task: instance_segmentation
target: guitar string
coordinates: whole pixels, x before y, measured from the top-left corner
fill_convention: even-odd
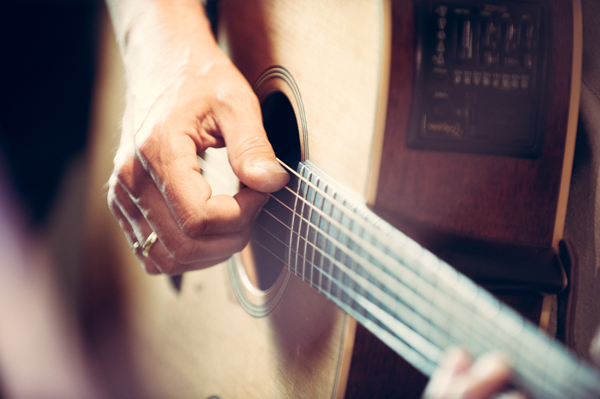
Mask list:
[[[374,287],[394,301],[398,300],[402,302],[402,306],[406,307],[405,313],[407,312],[414,313],[424,321],[426,321],[422,316],[412,310],[411,308],[427,308],[428,306],[441,314],[440,319],[446,314],[442,311],[440,306],[436,306],[435,302],[415,291],[410,284],[407,284],[406,279],[397,280],[393,278],[391,281],[395,282],[395,286],[391,287],[389,281],[387,287],[385,283],[381,284],[396,296],[395,297],[390,295],[382,289],[376,286]],[[352,273],[358,274],[362,278],[364,278],[358,271],[345,264],[341,260],[333,258],[325,251],[303,237],[294,230],[291,229],[287,224],[265,209],[264,212],[283,226],[297,236],[297,242],[304,241],[305,246],[311,246],[313,250],[316,250],[329,257],[331,261],[336,263],[338,267],[342,265],[344,269],[348,269]],[[353,253],[348,253],[346,248],[342,246],[340,249],[344,254],[345,256],[361,266],[366,270],[367,268],[364,258],[360,257],[360,261],[356,259],[357,254]],[[274,239],[280,242],[281,244],[286,245],[280,238],[275,235],[265,226],[258,221],[257,221],[256,225],[271,236]],[[407,300],[407,291],[414,293],[410,298],[415,299],[421,303],[419,304],[414,301]],[[302,258],[307,263],[311,263],[306,256],[300,255],[296,249],[296,256]],[[386,274],[382,269],[377,269],[379,276],[380,274],[378,281],[383,281],[381,274]],[[306,279],[306,275],[296,272],[296,274],[304,280]],[[443,331],[437,324],[443,324],[438,322],[434,325],[438,330]],[[260,242],[254,237],[253,242]],[[416,275],[411,278],[414,280],[418,278]],[[311,224],[305,219],[303,220],[308,224]],[[464,315],[464,313],[460,311],[459,315]],[[429,286],[434,289],[433,283]],[[356,284],[356,279],[351,281]],[[334,277],[335,280],[340,281],[339,279]],[[377,278],[372,272],[371,275]],[[382,298],[381,303],[385,302]],[[287,262],[281,260],[284,264]],[[412,301],[412,305],[408,303]],[[401,318],[401,314],[397,315]],[[449,321],[449,317],[445,317]],[[464,320],[460,320],[465,324]],[[364,289],[362,285],[359,286]],[[320,288],[318,284],[316,285]]]
[[[339,260],[330,257],[327,253],[310,242],[305,243],[311,246],[324,255],[330,258],[330,261],[335,263],[340,270],[345,270],[346,275],[356,284],[362,288],[366,285],[370,287],[369,293],[375,291],[381,292],[380,299],[381,304],[387,301],[381,297],[384,296],[391,300],[397,305],[403,306],[400,311],[396,308],[393,313],[387,312],[401,320],[407,320],[406,312],[419,318],[422,322],[429,323],[422,315],[416,312],[407,305],[405,300],[401,294],[391,294],[370,282],[366,277],[361,275]],[[330,280],[341,288],[346,289],[347,286],[338,278],[323,270],[319,270],[319,267],[301,255],[298,256],[308,263],[318,269],[320,273],[324,273],[328,276],[331,276]],[[258,222],[256,225],[268,234],[274,239],[278,240],[281,244],[286,244],[263,225]],[[433,305],[435,303],[425,298],[420,298],[420,302]],[[253,238],[253,242],[266,249],[266,246],[262,244],[260,240]],[[286,261],[269,251],[274,256],[283,263],[289,265]],[[402,286],[399,290],[397,287],[388,291],[393,292],[402,292]],[[442,311],[432,305],[431,309],[438,312],[443,315]],[[353,294],[359,294],[355,289],[347,288]],[[404,285],[408,290],[412,289],[407,285],[397,282],[396,285]],[[316,288],[323,292],[323,288],[316,284]],[[296,273],[301,278],[305,280],[306,276]],[[422,335],[428,339],[428,334],[421,332]],[[278,219],[267,211],[265,212],[275,219]],[[357,282],[357,280],[363,280],[362,284]],[[440,332],[444,332],[436,325]],[[462,324],[460,327],[466,332]],[[331,289],[326,289],[324,291],[331,291]],[[412,328],[416,331],[419,329]],[[295,231],[291,233],[297,234]],[[464,323],[463,319],[460,323]],[[387,308],[391,311],[393,309]]]
[[[313,184],[300,176],[301,180],[308,184],[313,188],[318,190],[323,194],[322,190],[318,187],[314,186]],[[330,201],[340,202],[334,198],[325,193],[326,196],[329,197]],[[326,215],[321,212],[321,216],[329,217],[328,216],[330,215]],[[312,204],[308,203],[308,206],[312,207]],[[318,209],[314,209],[318,212],[321,211]],[[295,194],[294,192],[290,190],[293,194]],[[305,222],[309,223],[311,222],[309,222],[305,220]],[[326,235],[330,235],[327,232]],[[295,173],[298,177],[299,175]],[[303,198],[301,200],[305,201]],[[338,222],[334,220],[334,222],[336,222],[337,223]],[[297,211],[296,214],[297,216]]]
[[[407,360],[410,360],[413,365],[427,375],[431,375],[437,363],[437,362],[423,355],[423,351],[414,350],[414,346],[408,343],[400,336],[381,330],[381,326],[376,326],[379,330],[388,334],[388,345],[393,348],[396,348],[398,353]],[[359,310],[349,305],[327,291],[318,290],[324,295],[334,302],[347,313],[351,315],[357,319],[361,318],[362,314],[356,314]],[[268,248],[258,241],[254,243],[262,248],[285,265],[287,263],[280,258]],[[363,326],[367,320],[363,318]],[[390,342],[390,338],[394,340],[394,342]],[[351,290],[350,293],[354,294]],[[368,313],[366,309],[364,311]]]
[[[339,280],[327,273],[326,272],[331,279],[335,281],[336,285],[340,285]],[[540,380],[544,377],[537,376],[537,377],[534,375],[529,378],[530,381],[536,379]],[[486,347],[485,342],[489,341],[485,339],[483,344],[480,343],[480,345],[484,348]],[[264,248],[264,246],[259,242],[257,242],[257,244]],[[284,260],[280,260],[285,264],[286,263]],[[434,357],[433,359],[434,363],[436,360]],[[322,287],[317,286],[317,288],[319,288],[320,289]],[[284,223],[280,221],[280,223],[284,224],[285,225]],[[322,249],[318,248],[316,249],[320,250]],[[537,364],[533,364],[534,367]],[[324,293],[327,293],[325,290]],[[343,285],[342,288],[343,289],[344,289]],[[356,292],[352,292],[353,294]],[[270,233],[269,231],[266,232]]]
[[[545,380],[545,376],[535,372],[535,370],[528,368],[529,371],[526,376],[529,383],[529,385],[535,384],[537,386],[543,386]],[[327,292],[327,290],[321,290],[319,286],[317,286],[318,289],[339,305],[340,303],[344,303],[342,299],[337,297],[330,292]],[[347,289],[336,278],[326,272],[324,272],[331,280],[343,290]],[[286,264],[285,260],[283,260],[273,253],[261,243],[257,241],[256,244],[263,248],[269,252],[283,263]],[[439,356],[428,356],[429,361],[433,364],[436,364],[439,360]],[[427,367],[422,365],[419,367],[416,363],[415,366],[423,371],[431,369],[431,367]],[[405,337],[394,335],[395,338],[403,341],[407,338]],[[350,310],[358,311],[350,306],[349,306],[347,307],[351,310],[345,309],[347,312],[353,314]],[[351,291],[349,296],[354,296],[357,292]],[[563,386],[568,382],[563,377]],[[536,367],[537,363],[534,362],[530,365]],[[394,326],[388,326],[393,332]],[[552,379],[550,381],[558,382],[560,380]],[[556,389],[561,389],[561,387],[557,385]],[[399,352],[403,357],[406,354]],[[266,230],[270,235],[271,231]],[[415,347],[414,342],[411,347]],[[375,317],[381,318],[381,315]],[[548,382],[545,383],[547,388]],[[374,306],[378,305],[370,303]],[[481,345],[485,348],[485,344]],[[316,249],[321,250],[320,247]],[[487,343],[487,340],[483,341]],[[280,223],[284,223],[280,221]],[[418,347],[419,345],[415,346]]]
[[[337,280],[336,283],[337,284],[338,284]],[[282,262],[285,263],[285,261]],[[530,380],[532,379],[531,377]],[[283,223],[282,221],[281,223]],[[320,288],[319,286],[318,288]],[[319,250],[320,250],[320,249],[319,248]],[[485,346],[485,345],[484,344],[484,346]]]
[[[360,287],[367,285],[372,286],[371,292],[374,290],[381,291],[381,293],[393,301],[402,300],[402,298],[397,298],[384,291],[380,288],[374,285],[363,276],[361,276],[356,272],[343,263],[335,259],[329,257],[329,255],[321,249],[317,247],[315,247],[317,251],[330,258],[330,261],[336,263],[340,270],[345,270],[349,278],[353,279],[352,281],[356,283],[359,280],[364,280]],[[318,272],[331,276],[331,280],[337,285],[341,287],[347,288],[341,280],[331,275],[331,273],[327,272],[323,269]],[[260,224],[259,227],[276,239],[278,239],[267,229]],[[318,285],[317,288],[321,291],[326,291],[333,292],[330,288],[324,288]],[[408,308],[408,306],[403,305],[405,308],[403,313],[412,313],[412,310]],[[254,242],[262,247],[266,247],[258,240],[254,239],[253,242]],[[312,263],[307,259],[303,258],[303,255],[298,255],[307,263]],[[306,276],[300,275],[300,273],[295,273],[304,280]],[[359,294],[354,290],[348,288],[353,294]],[[402,318],[401,314],[395,313],[400,319]],[[278,257],[282,263],[286,264],[285,260],[282,260]],[[424,321],[426,321],[421,315],[417,315]],[[317,265],[311,264],[318,269],[319,269]],[[311,243],[308,243],[308,245],[315,246]],[[383,303],[383,299],[379,300]]]
[[[422,277],[418,275],[412,270],[408,269],[404,274],[409,273],[409,276],[403,276],[403,278],[399,278],[395,275],[392,275],[398,283],[404,286],[408,289],[412,291],[411,286],[406,284],[406,280],[410,277],[413,281]],[[329,235],[329,233],[320,228],[315,224],[309,221],[303,216],[296,212],[294,213],[299,217],[310,227],[317,231],[320,231],[324,236]],[[371,251],[372,256],[381,258],[387,256],[384,252],[376,248],[369,248],[371,245],[364,245],[363,247],[367,252]],[[298,240],[306,240],[284,222],[280,220],[269,212],[270,216],[278,220],[287,230],[291,231],[298,236]],[[340,230],[347,230],[357,241],[365,239],[358,237],[354,233],[330,218],[328,219],[339,226]],[[356,261],[354,257],[354,253],[350,254],[344,245],[337,248],[347,256]],[[289,208],[286,204],[276,197],[273,198],[291,212],[294,212],[291,208]],[[433,283],[429,283],[426,279],[425,281],[428,286],[427,288],[434,290],[436,288]],[[361,262],[361,266],[366,269],[365,264]],[[468,312],[473,309],[467,308]],[[385,269],[380,271],[385,273]],[[417,285],[419,283],[413,283],[413,285]],[[424,299],[429,300],[428,298],[424,298],[420,295]],[[321,210],[315,209],[317,211]],[[315,244],[309,243],[311,245]]]
[[[378,235],[380,240],[382,238],[379,230],[373,231],[372,226],[368,224],[363,223],[363,219],[358,218],[353,214],[349,214],[351,215],[345,214],[355,221],[363,225],[361,226],[367,230],[370,230],[372,235]],[[303,181],[314,189],[321,191],[319,187],[315,186],[309,181],[308,181],[301,176],[299,174],[292,170],[286,165],[282,163],[282,165],[298,178],[298,179]],[[338,202],[334,200],[336,199],[330,197],[327,193],[321,192],[321,195],[328,199],[332,201]],[[312,268],[311,271],[312,274]],[[312,208],[311,211],[312,213]],[[311,281],[312,283],[312,278]]]

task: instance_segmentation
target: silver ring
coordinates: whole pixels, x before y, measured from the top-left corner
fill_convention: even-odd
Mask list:
[[[148,257],[149,255],[149,251],[154,243],[156,242],[158,238],[156,233],[153,231],[148,237],[142,246],[142,253],[144,257]]]
[[[131,247],[131,252],[134,254],[136,254],[138,248],[140,247],[140,244],[137,240]]]

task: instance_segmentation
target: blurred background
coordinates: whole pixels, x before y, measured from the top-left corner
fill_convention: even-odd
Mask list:
[[[123,342],[125,323],[119,303],[122,299],[117,270],[143,275],[106,203],[106,184],[112,169],[112,160],[119,138],[125,85],[119,53],[104,3],[92,0],[20,0],[3,2],[0,17],[1,62],[0,119],[0,398],[24,397],[59,398],[127,397],[136,396],[133,378],[128,371],[127,343]]]

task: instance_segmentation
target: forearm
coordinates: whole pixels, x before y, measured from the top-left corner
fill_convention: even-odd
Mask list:
[[[112,21],[118,43],[125,58],[133,60],[147,55],[143,50],[150,45],[156,50],[169,50],[163,46],[193,41],[198,45],[205,48],[214,48],[216,45],[210,30],[210,25],[205,15],[202,4],[199,0],[107,0]]]
[[[131,127],[136,131],[146,114],[157,100],[169,87],[174,85],[183,74],[190,73],[197,74],[199,78],[213,63],[229,62],[218,47],[214,39],[201,2],[196,0],[108,0],[111,17],[126,71],[128,106],[136,105],[127,112],[133,112],[135,124]]]

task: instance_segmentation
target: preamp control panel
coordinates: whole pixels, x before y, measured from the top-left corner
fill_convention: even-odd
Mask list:
[[[542,125],[544,109],[544,95],[547,55],[550,39],[549,19],[541,2],[427,1],[416,0],[417,37],[416,50],[415,89],[408,140],[408,147],[420,149],[481,153],[533,158],[539,156],[543,139]]]

